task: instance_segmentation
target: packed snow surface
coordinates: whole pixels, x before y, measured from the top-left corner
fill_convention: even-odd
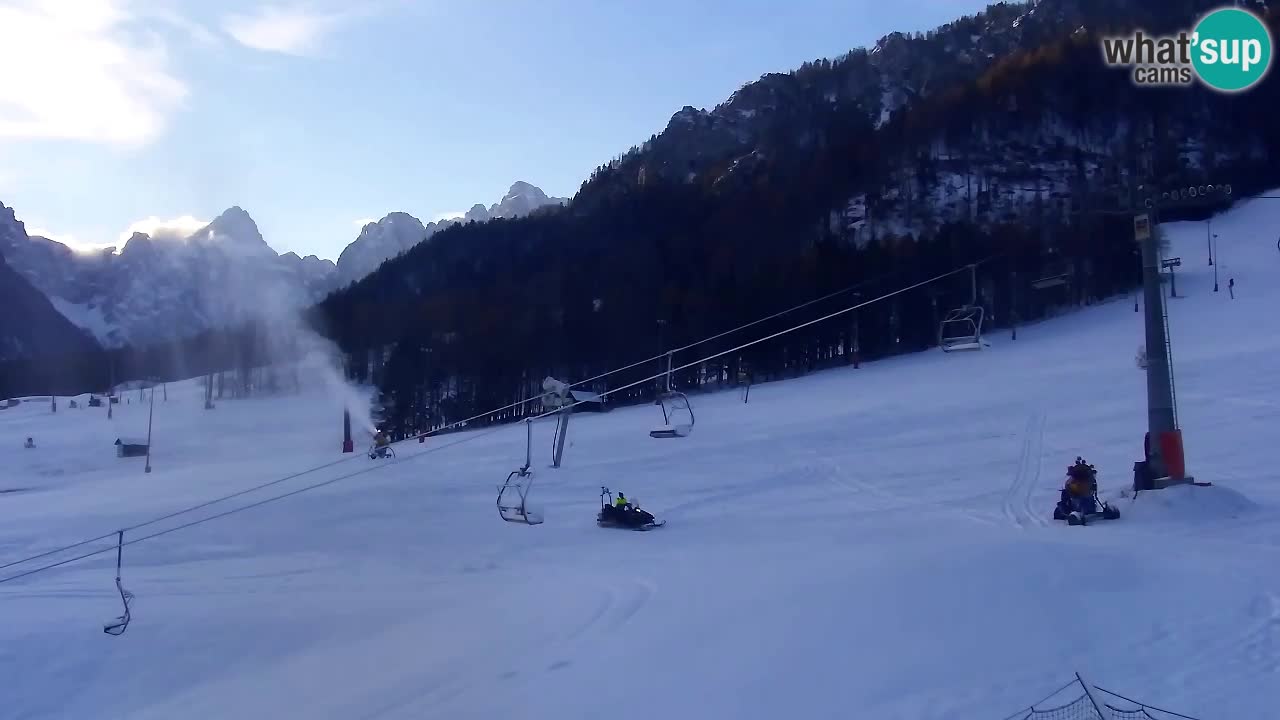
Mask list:
[[[0,718],[644,718],[912,718],[1003,718],[1081,673],[1095,684],[1198,718],[1273,718],[1280,707],[1280,478],[1274,457],[1280,424],[1280,257],[1275,242],[1280,203],[1254,199],[1215,219],[1221,292],[1213,293],[1203,222],[1165,225],[1183,262],[1170,310],[1179,406],[1189,471],[1213,487],[1183,487],[1125,497],[1146,424],[1144,375],[1135,365],[1142,315],[1123,297],[990,339],[979,353],[927,352],[755,387],[746,405],[735,391],[693,397],[699,423],[689,438],[651,439],[659,409],[645,406],[574,416],[562,469],[550,470],[551,424],[536,425],[533,495],[547,520],[534,528],[499,521],[495,489],[525,458],[522,426],[397,444],[398,459],[374,462],[361,453],[341,455],[341,407],[317,380],[300,395],[225,401],[204,411],[199,382],[175,383],[155,405],[153,472],[113,454],[117,436],[146,436],[147,406],[133,389],[108,421],[105,409],[32,401],[0,412],[0,564],[133,524],[307,468],[342,462],[255,493],[127,533],[134,538],[355,471],[369,471],[302,494],[125,547],[123,582],[135,595],[132,624],[122,637],[104,636],[101,625],[119,614],[114,551],[0,585]],[[1098,466],[1103,493],[1118,502],[1122,519],[1078,529],[1049,519],[1065,469],[1079,454]],[[646,533],[600,529],[593,523],[601,485],[632,495],[668,525]],[[112,545],[110,539],[45,560]]]

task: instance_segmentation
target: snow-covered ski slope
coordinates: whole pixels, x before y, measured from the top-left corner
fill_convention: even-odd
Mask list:
[[[1275,457],[1280,425],[1280,256],[1275,245],[1280,203],[1255,199],[1218,217],[1221,293],[1213,293],[1203,222],[1166,225],[1183,264],[1170,308],[1180,415],[1190,472],[1213,488],[1178,488],[1118,500],[1123,519],[1076,529],[1048,520],[1066,467],[1080,453],[1098,467],[1105,496],[1127,488],[1146,424],[1144,375],[1135,365],[1142,319],[1125,297],[994,338],[982,353],[926,353],[755,387],[746,406],[734,391],[694,399],[699,423],[690,438],[657,441],[646,434],[661,418],[651,406],[574,417],[563,469],[550,470],[551,425],[536,426],[534,494],[547,519],[537,528],[500,522],[494,504],[497,485],[524,460],[522,426],[425,454],[473,435],[461,434],[396,446],[400,457],[358,477],[124,548],[124,585],[135,594],[133,623],[121,638],[104,636],[101,625],[120,613],[112,552],[0,586],[0,718],[449,718],[730,718],[737,720],[796,718],[1003,718],[1081,673],[1098,685],[1199,718],[1267,718],[1280,714],[1280,483]],[[224,402],[204,412],[198,382],[170,385],[168,402],[156,401],[154,473],[143,474],[141,459],[115,459],[111,443],[120,435],[145,435],[146,415],[134,392],[109,423],[104,410],[31,403],[0,412],[0,492],[0,537],[0,564],[339,458],[340,410],[326,394]],[[601,484],[636,497],[668,525],[648,533],[598,529],[593,522]],[[338,466],[126,535],[135,537],[376,464],[358,452]]]

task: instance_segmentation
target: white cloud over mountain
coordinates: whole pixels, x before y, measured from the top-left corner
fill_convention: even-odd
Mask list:
[[[134,222],[119,235],[119,241],[122,246],[134,233],[143,233],[156,240],[173,239],[184,239],[209,224],[209,220],[200,220],[188,214],[178,217],[166,219],[152,216]]]

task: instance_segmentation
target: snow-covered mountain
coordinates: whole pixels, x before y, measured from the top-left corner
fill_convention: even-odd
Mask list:
[[[334,287],[337,269],[334,261],[320,258],[314,254],[301,257],[292,251],[279,256],[279,261],[294,278],[296,282],[301,284],[307,291],[308,295],[314,298],[322,298],[330,292]]]
[[[153,343],[187,336],[270,312],[299,308],[324,296],[331,289],[335,264],[315,257],[299,258],[296,254],[278,255],[265,241],[252,218],[242,208],[232,207],[189,237],[158,239],[136,232],[117,253],[114,247],[91,253],[79,253],[54,240],[29,235],[12,210],[0,204],[0,252],[12,268],[47,296],[55,308],[74,324],[90,333],[105,347]]]
[[[53,359],[80,355],[92,351],[96,346],[86,333],[76,327],[54,309],[47,297],[16,272],[0,256],[0,323],[0,363],[24,359],[37,359],[42,365]]]
[[[373,271],[386,260],[399,254],[422,241],[438,228],[436,223],[430,223],[431,232],[416,218],[404,212],[392,212],[376,222],[367,223],[362,229],[357,239],[347,246],[337,260],[338,284],[343,285],[356,281]]]
[[[490,207],[487,212],[489,218],[511,218],[527,215],[540,208],[547,205],[562,205],[568,202],[568,198],[561,198],[549,197],[539,188],[523,181],[517,181],[510,188],[502,200]],[[472,213],[477,210],[473,206]],[[471,216],[467,219],[477,219]]]
[[[425,224],[407,213],[393,212],[362,229],[360,235],[342,252],[337,263],[312,255],[278,254],[265,240],[251,216],[239,206],[229,208],[203,228],[184,238],[155,238],[137,232],[120,248],[112,247],[94,252],[78,252],[52,239],[29,235],[13,210],[0,203],[0,254],[12,269],[46,296],[61,314],[109,348],[181,338],[271,312],[288,312],[324,298],[334,288],[363,278],[384,262],[448,226],[461,223],[522,216],[548,205],[563,205],[567,199],[549,197],[540,189],[526,182],[516,182],[499,202],[487,207],[478,204],[462,217]]]
[[[400,254],[439,231],[451,226],[468,222],[483,222],[498,218],[513,218],[527,215],[545,206],[565,204],[569,199],[549,196],[538,187],[523,181],[516,181],[500,201],[488,207],[477,203],[462,216],[424,224],[416,218],[404,212],[393,212],[376,222],[366,224],[356,239],[340,255],[337,262],[337,286],[343,286],[360,279],[377,269],[383,262]]]

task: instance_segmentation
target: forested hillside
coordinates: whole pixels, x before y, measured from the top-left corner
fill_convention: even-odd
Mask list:
[[[542,208],[527,217],[466,223],[447,228],[311,310],[308,322],[342,348],[352,376],[381,386],[393,429],[407,432],[535,395],[546,374],[573,381],[648,357],[854,284],[865,301],[974,261],[988,330],[1032,322],[1046,313],[1130,291],[1141,271],[1132,238],[1132,212],[1142,188],[1231,183],[1237,196],[1280,181],[1280,127],[1273,121],[1280,104],[1273,75],[1249,92],[1227,96],[1198,87],[1135,87],[1125,71],[1103,66],[1100,37],[1141,27],[1152,33],[1188,28],[1213,3],[1200,0],[1043,0],[1031,3],[1002,3],[929,32],[890,34],[875,45],[748,82],[713,109],[680,108],[664,130],[597,168],[567,205]],[[761,380],[853,359],[855,326],[861,360],[924,349],[936,343],[939,317],[971,298],[968,273],[957,275],[724,358],[721,366],[692,368],[678,379],[687,388],[736,378],[742,362]],[[269,328],[224,329],[174,346],[122,349],[78,382],[102,384],[113,373],[171,375],[267,363]],[[679,365],[852,304],[851,291],[675,358]],[[611,379],[612,387],[656,373],[656,362]],[[647,385],[610,399],[620,403],[652,396]],[[1061,277],[1068,282],[1044,288],[1045,277]]]
[[[405,431],[532,396],[545,374],[576,380],[655,354],[857,282],[867,299],[980,259],[977,286],[991,328],[1033,320],[1056,306],[1085,303],[1132,289],[1140,274],[1132,233],[1132,206],[1141,187],[1231,182],[1237,194],[1274,182],[1280,131],[1272,120],[1277,103],[1274,81],[1233,97],[1195,88],[1141,88],[1101,62],[1100,34],[1135,28],[1190,27],[1199,3],[1046,1],[1029,5],[1000,5],[927,34],[889,36],[872,48],[759,79],[710,112],[687,108],[676,113],[665,131],[596,170],[567,208],[524,219],[457,226],[320,306],[316,318],[351,356],[354,376],[376,380],[385,391],[393,423]],[[861,358],[925,349],[936,342],[939,315],[969,300],[969,279],[964,273],[858,311]],[[851,317],[799,331],[680,378],[685,388],[734,377],[741,358],[760,379],[853,360]],[[677,365],[852,303],[847,294],[677,358]],[[1069,284],[1037,291],[1035,280],[1065,274]],[[632,372],[637,379],[657,372],[657,363]],[[652,395],[646,386],[628,394],[636,399]]]

